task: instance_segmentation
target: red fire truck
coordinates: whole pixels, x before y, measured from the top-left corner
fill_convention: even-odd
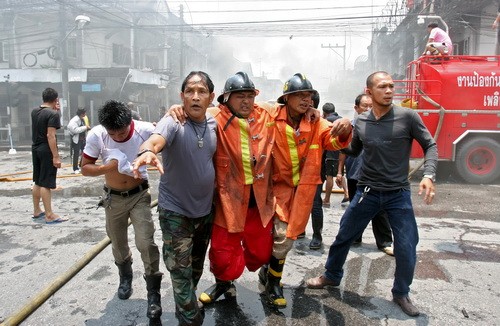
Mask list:
[[[438,146],[439,160],[452,162],[458,175],[467,182],[481,184],[491,183],[500,177],[500,56],[424,56],[409,63],[407,68],[406,79],[401,81],[396,81],[396,92],[395,103],[401,101],[401,105],[417,110],[426,125],[436,140]],[[412,152],[412,158],[423,158],[423,153],[420,146],[414,144]]]

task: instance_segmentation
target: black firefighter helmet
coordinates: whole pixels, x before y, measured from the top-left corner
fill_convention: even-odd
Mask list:
[[[281,104],[285,104],[284,97],[285,95],[298,92],[307,91],[315,93],[318,93],[313,87],[310,81],[306,78],[304,74],[300,73],[296,73],[284,84],[283,89],[283,95],[278,98],[277,102]]]
[[[320,96],[318,92],[314,93],[312,97],[313,102],[313,106],[316,110],[319,106],[320,100]]]
[[[224,88],[221,95],[218,96],[217,100],[220,104],[227,102],[228,99],[231,92],[244,91],[254,91],[256,96],[259,94],[259,90],[256,89],[253,83],[245,72],[240,71],[226,80]]]

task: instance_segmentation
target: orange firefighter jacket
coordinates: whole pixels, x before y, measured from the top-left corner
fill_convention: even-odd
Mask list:
[[[297,131],[287,123],[287,114],[286,107],[282,106],[275,120],[276,124],[276,142],[274,150],[274,164],[273,183],[274,193],[276,197],[276,214],[280,220],[288,223],[287,232],[287,237],[294,239],[305,230],[312,207],[317,185],[322,183],[320,176],[323,150],[339,150],[346,147],[350,142],[353,133],[344,141],[340,141],[338,137],[331,137],[330,132],[332,124],[323,118],[316,122],[312,123],[303,118]]]
[[[272,185],[272,152],[275,134],[275,124],[268,110],[256,105],[247,119],[235,117],[226,106],[222,104],[218,107],[209,109],[217,122],[217,147],[214,159],[216,178],[216,190],[214,223],[227,229],[229,233],[243,232],[251,193],[253,191],[257,207],[264,227],[271,221],[275,211],[275,201]]]

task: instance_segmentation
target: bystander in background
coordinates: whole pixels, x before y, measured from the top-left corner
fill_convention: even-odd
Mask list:
[[[80,172],[79,166],[80,158],[82,152],[85,146],[86,132],[88,130],[90,130],[90,126],[86,125],[84,118],[86,116],[86,112],[85,108],[78,108],[75,116],[68,122],[67,128],[70,134],[71,138],[71,151],[73,170],[73,174],[79,174]]]
[[[429,37],[423,55],[436,55],[453,54],[453,47],[451,39],[448,34],[448,33],[441,29],[436,22],[431,22],[433,23],[428,24],[427,28],[429,33]]]
[[[54,213],[52,209],[51,198],[51,190],[56,188],[57,169],[61,167],[61,160],[58,151],[57,145],[56,130],[61,128],[60,116],[60,112],[57,108],[58,102],[58,92],[51,88],[46,88],[42,94],[43,103],[37,108],[33,109],[31,113],[32,125],[32,150],[33,172],[33,182],[32,195],[34,212],[32,217],[34,221],[44,219],[47,224],[59,223],[68,220]],[[40,200],[42,201],[45,212],[40,208]]]
[[[500,55],[500,1],[498,7],[498,12],[496,17],[492,25],[492,29],[496,29],[497,31],[496,49],[495,52],[496,55]]]
[[[330,207],[330,199],[334,184],[334,177],[338,169],[339,155],[340,151],[333,151],[325,150],[323,154],[322,160],[324,163],[324,171],[321,172],[325,174],[326,181],[325,182],[325,195],[323,201],[323,207],[328,208]],[[329,120],[327,121],[333,122],[338,119],[343,118],[336,112],[334,103],[327,102],[322,106],[323,114],[323,118]],[[347,192],[345,185],[338,186],[343,190],[343,198],[340,205],[345,205],[349,200]]]

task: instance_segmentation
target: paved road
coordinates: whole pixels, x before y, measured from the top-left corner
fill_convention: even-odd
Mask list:
[[[370,230],[365,233],[363,244],[352,248],[346,264],[346,275],[340,287],[326,290],[310,290],[303,287],[303,280],[322,272],[328,248],[318,251],[309,251],[307,247],[311,230],[309,225],[307,238],[297,242],[286,263],[283,280],[289,307],[280,311],[272,311],[261,299],[256,274],[246,271],[237,282],[238,297],[236,301],[221,301],[206,309],[205,325],[308,325],[500,325],[500,236],[500,185],[469,185],[441,180],[438,184],[436,202],[430,206],[424,205],[418,195],[416,182],[412,186],[420,237],[417,268],[411,296],[423,314],[417,318],[408,318],[391,301],[390,291],[394,269],[394,259],[377,250]],[[0,303],[0,322],[15,314],[89,251],[105,237],[103,210],[94,209],[102,183],[101,178],[72,177],[69,166],[61,169],[58,183],[62,188],[54,193],[53,203],[56,211],[69,217],[71,221],[58,225],[47,225],[31,221],[30,173],[30,154],[22,151],[12,156],[3,151],[0,155],[0,179],[5,180],[7,173],[19,173],[8,176],[20,180],[0,182]],[[58,291],[26,318],[22,325],[147,325],[145,284],[141,276],[143,270],[137,250],[133,246],[134,264],[134,293],[129,300],[121,301],[116,297],[117,271],[108,246]],[[333,207],[325,210],[324,242],[329,245],[335,236],[343,210],[339,206],[341,195],[332,197]],[[162,263],[166,276],[162,282],[163,325],[176,325],[170,279]],[[199,289],[204,289],[213,282],[207,265]],[[157,184],[158,172],[151,172],[152,184]],[[156,242],[161,244],[161,234],[157,231]],[[153,185],[153,198],[157,188]]]

